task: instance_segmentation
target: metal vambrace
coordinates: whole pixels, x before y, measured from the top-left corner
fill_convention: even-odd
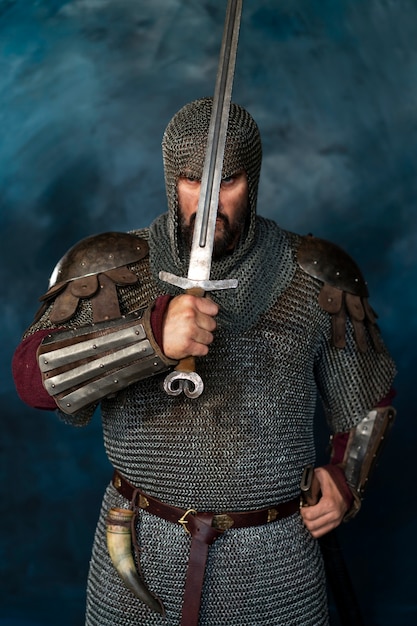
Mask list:
[[[143,379],[167,370],[177,363],[164,356],[153,337],[150,321],[151,307],[142,311],[135,311],[123,317],[73,329],[58,331],[46,337],[38,349],[38,361],[44,387],[54,399],[58,407],[66,414],[74,414],[80,410],[120,391],[129,385]]]
[[[380,407],[372,409],[360,423],[351,431],[345,452],[343,465],[347,483],[354,495],[354,503],[344,520],[351,519],[359,511],[365,490],[371,471],[375,465],[385,439],[395,419],[396,411],[392,406]]]

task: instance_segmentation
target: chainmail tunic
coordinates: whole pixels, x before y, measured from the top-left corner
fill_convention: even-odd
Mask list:
[[[304,466],[314,462],[313,419],[318,392],[333,432],[350,430],[389,390],[395,369],[387,352],[376,353],[370,344],[365,353],[355,347],[352,328],[348,320],[346,349],[339,350],[331,346],[331,317],[318,306],[318,295],[323,283],[305,273],[295,261],[300,238],[255,215],[257,175],[248,176],[250,212],[245,235],[232,255],[213,265],[213,278],[239,278],[238,290],[211,295],[220,305],[217,329],[208,356],[197,360],[197,370],[205,383],[204,393],[197,399],[167,396],[162,388],[164,374],[141,381],[101,403],[104,444],[110,461],[130,482],[170,505],[218,513],[263,508],[297,497]],[[262,526],[227,530],[209,549],[200,613],[200,626],[320,626],[328,624],[327,604],[322,557],[318,546],[297,514]],[[129,508],[129,504],[110,483],[105,493],[94,542],[88,584],[86,626],[179,626],[190,541],[182,527],[141,511],[137,526],[141,570],[148,588],[161,598],[167,611],[165,619],[145,606],[124,586],[110,560],[105,541],[105,519],[111,506]],[[178,176],[185,163],[169,164],[169,132],[164,145],[169,212],[156,220],[149,230],[135,232],[149,240],[151,257],[130,268],[139,275],[140,285],[119,288],[121,314],[149,305],[160,293],[177,293],[176,289],[157,280],[159,269],[184,276],[188,259],[177,236],[177,197],[171,178]],[[71,324],[89,323],[91,306],[84,300]],[[63,418],[76,424],[86,424],[93,411],[85,410],[81,415]],[[49,325],[47,314],[29,332]],[[243,160],[234,167],[247,169],[252,166]],[[231,163],[226,147],[226,171]]]
[[[348,325],[347,347],[341,351],[330,346],[330,317],[317,304],[321,282],[307,275],[296,263],[295,254],[300,238],[278,228],[274,223],[258,218],[256,232],[265,234],[264,255],[256,254],[268,286],[263,308],[256,319],[242,330],[227,316],[220,315],[219,326],[208,356],[197,360],[197,368],[206,386],[200,399],[167,396],[162,387],[164,374],[141,381],[101,404],[104,444],[111,463],[131,482],[152,495],[172,505],[217,513],[262,508],[297,497],[303,466],[314,461],[313,418],[318,387],[332,431],[346,431],[360,421],[388,391],[395,371],[387,353],[359,352],[354,343],[352,328]],[[300,514],[262,526],[226,531],[209,549],[199,626],[292,626],[317,626],[328,623],[323,567],[318,545],[303,525]],[[106,491],[96,533],[88,580],[87,626],[178,626],[190,543],[182,528],[141,511],[137,532],[141,553],[141,567],[147,586],[163,600],[167,612],[165,620],[142,604],[123,584],[109,559],[105,537],[105,517],[112,506],[128,508],[129,504],[110,484]],[[119,289],[122,313],[150,304],[161,291],[145,260],[132,267],[140,276],[141,285]],[[89,303],[84,301],[72,322],[76,325],[89,322]],[[88,423],[93,411],[85,410],[81,415],[61,417],[77,425]],[[272,266],[269,252],[272,238],[280,250],[276,263],[282,269]],[[29,332],[48,326],[47,313]],[[272,271],[274,278],[271,286],[267,278]],[[278,294],[271,304],[269,292]],[[136,234],[148,238],[147,230]],[[253,318],[249,301],[247,314]],[[245,307],[239,313],[245,318]]]
[[[206,385],[201,398],[168,397],[162,389],[163,375],[136,384],[112,400],[101,403],[105,445],[112,464],[134,484],[163,501],[187,509],[219,512],[252,510],[297,497],[303,466],[314,461],[313,422],[317,385],[322,393],[332,430],[344,432],[360,420],[389,389],[393,372],[390,357],[369,351],[359,353],[349,332],[347,348],[341,352],[329,346],[330,326],[329,316],[316,304],[321,282],[306,275],[293,261],[298,239],[268,222],[270,237],[273,233],[282,243],[284,290],[247,330],[237,332],[232,323],[223,319],[207,357],[197,360],[197,368]],[[321,556],[317,544],[303,525],[299,513],[264,526],[227,531],[210,547],[200,615],[200,626],[311,625],[327,624],[327,608]],[[87,625],[92,626],[128,625],[178,625],[190,543],[182,528],[143,512],[138,527],[142,570],[148,587],[162,598],[167,611],[166,620],[151,612],[126,589],[112,566],[106,550],[104,520],[110,506],[130,506],[110,485],[106,492],[95,541],[90,574]],[[279,272],[274,282],[283,286]]]

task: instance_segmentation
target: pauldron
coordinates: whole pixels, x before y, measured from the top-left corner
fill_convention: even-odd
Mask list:
[[[108,232],[83,239],[70,249],[57,264],[50,278],[48,291],[40,299],[43,305],[37,314],[35,321],[39,319],[50,304],[54,300],[49,316],[51,322],[58,325],[68,322],[74,315],[81,299],[90,299],[92,305],[93,323],[117,318],[121,316],[116,286],[131,285],[138,282],[138,277],[127,266],[144,258],[148,253],[148,245],[146,241],[128,233]]]
[[[377,316],[369,304],[367,285],[358,266],[348,254],[338,246],[330,242],[309,235],[303,238],[297,253],[297,260],[300,267],[308,274],[324,283],[319,295],[319,303],[322,309],[329,313],[332,319],[332,342],[335,347],[341,349],[346,346],[346,322],[349,315],[353,327],[356,345],[360,351],[365,352],[367,348],[366,328],[376,352],[382,352],[382,346],[376,322]]]

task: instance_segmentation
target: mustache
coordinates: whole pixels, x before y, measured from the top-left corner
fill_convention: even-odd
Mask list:
[[[217,214],[217,219],[218,219],[224,223],[222,224],[226,227],[230,227],[230,221],[228,217],[219,211]],[[196,213],[194,213],[190,216],[189,227],[192,229],[194,229],[196,218]]]

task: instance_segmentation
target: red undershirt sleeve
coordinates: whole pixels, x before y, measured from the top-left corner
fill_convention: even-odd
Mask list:
[[[38,348],[45,336],[51,334],[52,330],[40,330],[23,340],[17,348],[14,354],[12,362],[12,372],[17,392],[21,400],[31,407],[46,410],[54,410],[58,407],[52,397],[48,394],[43,386],[40,372],[37,361],[37,352]]]

